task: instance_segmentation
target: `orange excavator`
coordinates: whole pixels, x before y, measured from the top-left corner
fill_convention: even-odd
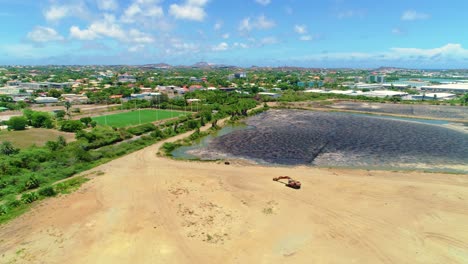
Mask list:
[[[287,176],[281,176],[273,178],[273,181],[281,182],[281,183],[285,184],[285,186],[295,189],[300,189],[301,187],[301,182],[293,179],[291,177]],[[289,181],[286,183],[281,181],[279,181],[283,179],[287,179]]]

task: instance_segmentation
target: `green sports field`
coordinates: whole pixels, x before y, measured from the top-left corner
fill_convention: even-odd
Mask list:
[[[117,127],[121,127],[132,126],[156,121],[175,117],[182,116],[188,114],[187,112],[176,111],[164,110],[146,110],[135,110],[128,112],[95,117],[91,118],[94,120],[100,125],[107,125]]]

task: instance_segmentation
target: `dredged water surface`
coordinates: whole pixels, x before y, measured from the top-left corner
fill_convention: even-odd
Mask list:
[[[448,129],[440,126],[342,113],[315,112],[298,110],[272,110],[247,119],[250,129],[238,130],[228,134],[214,138],[204,149],[192,150],[191,153],[202,158],[239,157],[269,163],[289,165],[307,165],[361,167],[401,167],[416,166],[424,164],[436,167],[443,167],[463,166],[468,164],[468,134]]]

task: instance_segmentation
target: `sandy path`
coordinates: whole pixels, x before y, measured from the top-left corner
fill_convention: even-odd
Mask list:
[[[95,168],[106,173],[100,176],[95,176],[78,191],[69,195],[47,200],[39,204],[26,214],[0,227],[0,263],[468,263],[468,176],[377,171],[307,168],[265,167],[241,164],[224,165],[211,163],[174,161],[155,156],[160,143]],[[279,175],[291,175],[303,182],[303,189],[294,191],[270,179]]]

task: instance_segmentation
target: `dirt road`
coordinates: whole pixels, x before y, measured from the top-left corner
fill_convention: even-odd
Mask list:
[[[69,195],[47,200],[37,205],[28,213],[0,227],[0,263],[250,263],[468,263],[468,176],[380,171],[274,167],[265,167],[236,163],[229,165],[211,163],[175,161],[155,156],[160,143],[116,160],[94,169],[105,173],[100,176],[95,176],[78,191]],[[280,175],[292,176],[304,183],[301,190],[290,189],[271,179]]]

